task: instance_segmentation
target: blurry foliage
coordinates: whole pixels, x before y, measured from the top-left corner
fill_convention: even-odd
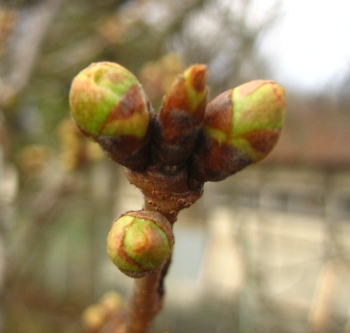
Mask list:
[[[48,162],[50,153],[50,149],[46,146],[37,144],[32,144],[34,145],[29,145],[25,147],[19,152],[18,157],[18,163],[19,169],[22,173],[24,177],[42,177],[42,172]]]
[[[6,43],[11,34],[16,22],[16,12],[15,10],[7,9],[0,9],[0,56],[3,54],[5,46]]]
[[[99,147],[98,144],[88,140],[81,134],[74,123],[69,119],[64,119],[59,123],[58,128],[58,134],[60,138],[62,150],[61,157],[61,164],[64,170],[68,171],[77,170],[81,169],[85,164],[88,165],[89,163],[96,162],[100,160],[104,157],[103,153]]]
[[[161,104],[163,97],[168,90],[178,74],[185,69],[183,62],[177,54],[173,53],[174,54],[168,54],[155,61],[149,61],[144,64],[141,69],[140,74],[140,80],[144,88],[148,93],[148,97],[152,100],[156,112],[157,112]]]
[[[97,303],[92,304],[86,308],[82,314],[82,323],[84,328],[89,332],[97,332],[103,329],[107,332],[115,328],[115,333],[122,333],[124,329],[125,314],[124,311],[125,302],[119,293],[110,291],[103,295]]]

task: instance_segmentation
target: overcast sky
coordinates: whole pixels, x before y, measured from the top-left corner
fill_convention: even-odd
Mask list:
[[[263,44],[263,53],[273,59],[272,68],[275,72],[275,79],[280,81],[283,85],[298,87],[304,90],[317,90],[329,84],[330,80],[339,78],[350,66],[350,0],[282,0],[282,16],[271,31]]]

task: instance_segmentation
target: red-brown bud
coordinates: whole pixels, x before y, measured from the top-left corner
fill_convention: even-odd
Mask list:
[[[220,181],[237,172],[249,165],[259,161],[266,157],[277,143],[283,122],[285,110],[285,104],[284,89],[274,82],[258,80],[249,82],[226,92],[220,95],[208,104],[203,123],[203,128],[198,139],[196,148],[190,162],[190,171],[193,178],[202,181]]]
[[[204,114],[207,100],[206,73],[206,66],[198,64],[190,67],[177,78],[164,98],[163,104],[156,120],[155,130],[154,134],[155,138],[155,149],[160,160],[166,165],[176,165],[185,162],[193,150]]]

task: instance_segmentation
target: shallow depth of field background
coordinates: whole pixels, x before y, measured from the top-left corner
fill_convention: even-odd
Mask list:
[[[126,300],[132,289],[132,279],[123,276],[107,258],[105,239],[112,221],[125,211],[142,209],[142,196],[124,177],[122,167],[108,160],[95,144],[84,139],[76,130],[69,116],[68,95],[72,78],[92,62],[108,60],[119,63],[133,72],[139,79],[156,109],[161,105],[162,97],[177,74],[193,63],[207,63],[210,99],[222,92],[252,79],[275,79],[287,89],[287,115],[280,141],[271,155],[265,161],[219,183],[206,183],[204,197],[192,207],[182,212],[175,226],[176,243],[173,264],[166,282],[167,293],[165,307],[150,332],[189,333],[265,333],[269,332],[294,333],[350,333],[350,52],[347,48],[350,25],[345,23],[344,14],[350,5],[336,0],[327,7],[314,1],[292,1],[214,0],[103,0],[95,1],[75,0],[12,0],[0,5],[0,333],[68,333],[89,332],[81,319],[85,309],[113,289]]]

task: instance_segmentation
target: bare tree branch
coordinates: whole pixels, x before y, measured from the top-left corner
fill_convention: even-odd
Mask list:
[[[0,68],[3,75],[3,81],[2,85],[7,86],[11,89],[12,94],[17,95],[24,89],[33,70],[40,50],[40,47],[53,17],[63,0],[47,0],[37,2],[30,6],[25,6],[18,10],[17,25],[16,27]],[[0,97],[0,105],[6,104],[6,100],[9,96],[5,96]]]

